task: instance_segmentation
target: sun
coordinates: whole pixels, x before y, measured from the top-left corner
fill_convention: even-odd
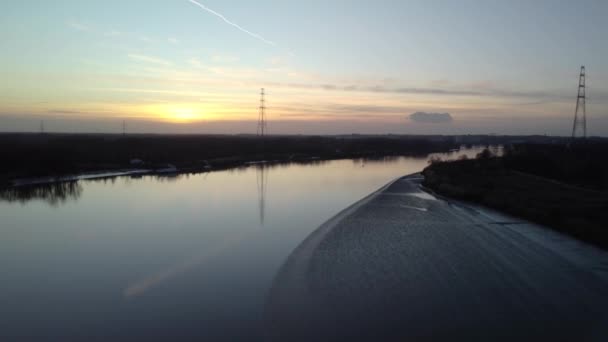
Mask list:
[[[191,122],[195,121],[202,120],[202,115],[200,111],[196,109],[188,107],[176,107],[169,110],[169,116],[174,120],[178,122]]]
[[[163,120],[175,123],[191,123],[204,120],[205,118],[204,111],[200,106],[194,105],[186,105],[164,104],[147,107],[146,111],[152,116],[154,116]]]
[[[140,105],[129,109],[140,116],[169,123],[180,124],[193,124],[205,122],[229,120],[234,120],[248,117],[235,115],[239,110],[212,103],[185,103],[164,103]]]

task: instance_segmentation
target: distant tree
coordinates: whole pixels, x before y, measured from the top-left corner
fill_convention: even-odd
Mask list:
[[[432,165],[432,164],[436,164],[441,163],[443,162],[442,158],[438,156],[434,156],[429,159],[428,163]]]
[[[468,156],[463,154],[464,155],[459,156],[458,159],[459,160],[463,160],[461,161],[468,160]]]
[[[481,152],[477,154],[476,158],[479,159],[488,159],[493,157],[494,155],[490,149],[486,148]]]

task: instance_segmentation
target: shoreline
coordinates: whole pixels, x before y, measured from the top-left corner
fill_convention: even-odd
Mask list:
[[[608,257],[605,251],[544,226],[521,220],[493,209],[441,197],[435,198],[420,185],[422,177],[417,173],[399,178],[351,205],[320,226],[295,248],[277,273],[266,302],[265,316],[267,340],[274,341],[340,340],[359,337],[425,340],[461,339],[468,340],[532,340],[579,336],[581,330],[602,336],[608,290],[608,271],[602,268]],[[430,196],[419,196],[420,191]]]
[[[12,180],[30,178],[64,178],[87,174],[149,170],[164,173],[199,172],[240,167],[248,163],[258,163],[262,161],[293,162],[306,162],[317,159],[324,160],[389,156],[425,156],[431,153],[441,153],[467,145],[466,141],[451,137],[387,136],[267,136],[262,139],[256,136],[228,136],[197,135],[185,136],[157,135],[98,135],[76,134],[72,135],[56,134],[0,134],[0,158],[3,162],[0,168],[0,188],[12,185]],[[486,138],[488,143],[497,139]]]
[[[206,162],[204,166],[196,167],[176,167],[171,164],[167,164],[164,168],[130,168],[102,169],[85,172],[75,173],[68,173],[60,175],[36,177],[20,177],[7,180],[5,186],[0,185],[0,190],[30,186],[43,185],[84,180],[88,180],[132,176],[147,176],[151,175],[166,176],[189,174],[196,174],[229,170],[255,166],[270,167],[283,164],[325,162],[337,160],[362,159],[380,159],[394,157],[398,158],[403,157],[417,157],[422,155],[411,153],[406,153],[402,154],[383,154],[385,155],[369,154],[346,155],[331,157],[321,157],[317,156],[277,159],[265,160],[267,159],[245,159],[237,161],[227,161],[223,158],[217,161],[211,160]],[[449,152],[432,152],[435,153],[453,153],[451,149]]]
[[[329,158],[312,157],[308,158],[277,160],[255,160],[245,161],[218,166],[190,167],[177,168],[167,163],[167,167],[154,169],[126,168],[93,171],[53,176],[16,178],[8,181],[9,185],[4,187],[0,186],[0,190],[5,189],[58,183],[85,180],[111,178],[129,176],[145,176],[152,175],[165,176],[189,174],[197,174],[209,172],[214,172],[253,166],[269,166],[293,163],[303,163],[319,161],[325,161],[349,159],[355,158],[353,157]]]
[[[579,186],[548,178],[511,169],[505,166],[501,158],[486,159],[442,162],[431,164],[421,173],[426,177],[422,185],[440,195],[480,205],[542,225],[604,249],[608,249],[608,234],[605,225],[608,220],[605,210],[608,206],[608,193]]]

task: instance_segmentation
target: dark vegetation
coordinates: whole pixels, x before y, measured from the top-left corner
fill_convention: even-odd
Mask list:
[[[608,153],[608,143],[600,140],[567,144],[516,144],[505,148],[504,156],[500,157],[493,156],[489,149],[483,152],[476,159],[447,162],[435,161],[423,171],[425,178],[424,185],[440,194],[478,203],[539,223],[543,224],[604,248],[608,248]]]
[[[315,159],[330,159],[398,155],[425,155],[429,153],[447,151],[460,146],[454,140],[445,138],[431,140],[419,137],[383,136],[382,137],[362,136],[323,137],[317,136],[274,136],[261,139],[254,136],[226,136],[194,135],[190,136],[148,135],[127,135],[45,134],[0,134],[0,186],[10,184],[11,179],[34,177],[67,175],[98,171],[105,171],[138,168],[153,169],[163,169],[170,163],[183,172],[213,169],[222,169],[239,166],[248,162],[264,160],[283,161],[301,161]],[[130,162],[134,159],[142,160],[144,164],[134,165]]]
[[[608,190],[608,142],[596,141],[591,141],[586,143],[582,142],[563,145],[526,144],[516,145],[507,148],[504,160],[508,168],[526,173],[532,174],[591,189],[604,191]]]

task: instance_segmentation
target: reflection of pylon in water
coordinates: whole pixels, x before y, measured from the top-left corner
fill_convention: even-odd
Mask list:
[[[266,192],[268,180],[268,174],[265,165],[261,165],[257,167],[256,172],[257,182],[258,200],[260,223],[263,227],[265,219],[265,206]]]

